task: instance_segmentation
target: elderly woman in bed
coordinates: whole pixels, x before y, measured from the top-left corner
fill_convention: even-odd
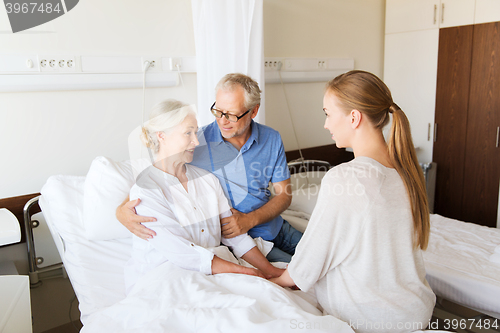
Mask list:
[[[201,272],[205,274],[230,273],[238,273],[270,278],[278,276],[284,271],[271,265],[257,247],[255,242],[249,235],[245,234],[229,239],[221,238],[220,219],[231,215],[230,207],[217,178],[208,171],[186,164],[192,161],[194,148],[198,145],[196,113],[193,108],[177,101],[167,100],[155,106],[150,119],[142,129],[141,140],[155,153],[155,162],[140,174],[130,192],[131,200],[140,198],[141,202],[136,208],[138,215],[154,216],[158,221],[148,223],[148,227],[156,231],[156,236],[146,241],[134,236],[132,257],[127,266],[125,273],[127,290],[146,272],[168,261],[182,268]],[[229,246],[235,255],[245,260],[258,269],[240,266],[225,245],[220,247],[221,239],[223,244]]]

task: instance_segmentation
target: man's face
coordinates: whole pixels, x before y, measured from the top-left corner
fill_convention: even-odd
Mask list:
[[[215,108],[222,111],[222,112],[240,116],[247,111],[244,104],[245,100],[245,93],[243,87],[237,86],[231,90],[225,89],[220,89],[216,95],[216,99]],[[222,135],[226,139],[230,139],[235,137],[244,136],[250,129],[251,120],[257,113],[253,110],[241,118],[235,123],[228,120],[223,116],[220,118],[216,118],[219,127]]]

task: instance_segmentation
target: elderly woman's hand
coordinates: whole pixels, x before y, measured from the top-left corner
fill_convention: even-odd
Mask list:
[[[260,270],[252,268],[248,268],[246,266],[242,273],[244,274],[251,275],[259,277],[266,279],[265,275]]]
[[[152,217],[146,217],[140,216],[136,214],[135,207],[140,203],[140,199],[129,201],[129,197],[116,209],[116,216],[119,222],[123,224],[128,230],[138,237],[146,240],[153,237],[157,235],[153,230],[149,229],[141,224],[143,222],[153,222],[157,220]]]
[[[286,269],[281,276],[274,278],[269,279],[269,281],[273,282],[283,287],[290,287],[295,290],[297,290],[298,289],[295,284],[295,283],[289,274],[288,269]]]
[[[285,269],[281,269],[273,266],[272,265],[273,269],[265,273],[267,279],[277,278],[281,276],[285,271]]]
[[[264,274],[260,270],[239,265],[220,258],[215,255],[212,260],[212,274],[229,273],[233,273],[251,275],[260,277],[265,279]]]

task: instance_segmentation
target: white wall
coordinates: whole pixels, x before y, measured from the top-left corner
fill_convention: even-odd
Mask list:
[[[94,156],[103,155],[119,160],[127,158],[126,139],[130,130],[140,123],[141,89],[63,92],[5,93],[0,95],[0,149],[4,157],[0,166],[0,198],[38,192],[48,176],[59,173],[84,175]],[[195,55],[190,0],[159,0],[146,2],[110,0],[106,1],[89,0],[81,2],[64,16],[29,31],[15,34],[0,33],[1,54],[40,54],[107,55]],[[264,8],[265,57],[354,57],[356,67],[382,75],[383,54],[384,0],[265,0]],[[322,99],[324,83],[285,84],[294,121],[300,128],[297,134],[301,147],[311,147],[331,143],[329,135],[323,127]],[[266,86],[266,123],[282,132],[286,150],[297,149],[281,85],[271,84]],[[196,75],[184,75],[185,87],[148,89],[146,96],[146,110],[163,98],[173,97],[196,103]],[[7,17],[3,6],[0,10],[0,29],[8,30]]]
[[[264,29],[265,57],[302,57],[355,58],[355,68],[370,71],[382,78],[383,62],[385,15],[385,0],[264,0]],[[284,84],[294,122],[298,128],[297,135],[300,147],[304,148],[325,145],[333,143],[328,132],[323,129],[324,117],[322,102],[325,83],[304,83]],[[292,130],[282,86],[278,84],[266,84],[266,124],[281,132],[286,150],[298,149]]]
[[[139,124],[142,104],[140,89],[97,90],[64,92],[0,93],[0,150],[3,156],[0,168],[0,198],[38,192],[49,175],[58,173],[84,175],[94,156],[103,155],[119,160],[127,158],[126,139],[130,130]],[[81,2],[71,11],[59,18],[29,31],[15,34],[0,33],[0,53],[7,54],[128,55],[195,56],[191,4],[189,0],[158,0],[142,2],[127,0],[87,0]],[[382,75],[385,0],[264,0],[264,40],[266,57],[351,57],[355,59],[355,67]],[[297,134],[301,147],[310,147],[332,143],[330,137],[323,127],[322,96],[325,83],[285,84],[294,121],[300,128]],[[286,150],[297,149],[281,85],[269,84],[266,88],[266,124],[282,132]],[[181,87],[148,89],[146,96],[146,110],[164,98],[177,98],[192,103],[196,102],[196,74],[185,74],[186,89]],[[0,30],[7,31],[9,26],[3,5],[0,9]]]
[[[101,154],[117,160],[128,159],[127,139],[131,130],[140,124],[142,108],[142,89],[137,89],[7,93],[0,94],[0,151],[2,155],[0,166],[0,198],[39,192],[48,177],[54,174],[85,175],[93,158]],[[0,38],[0,53],[5,54],[48,54],[138,56],[144,55],[181,56],[194,56],[195,52],[190,0],[157,0],[153,1],[115,0],[81,0],[74,9],[57,19],[29,31],[14,34],[4,32],[9,29],[4,6],[0,6]],[[185,87],[146,89],[146,110],[165,98],[175,98],[191,103],[196,103],[196,74],[184,74]]]

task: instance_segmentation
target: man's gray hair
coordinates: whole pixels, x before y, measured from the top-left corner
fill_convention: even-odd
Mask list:
[[[261,91],[258,85],[258,83],[248,76],[240,73],[231,73],[224,76],[218,83],[215,89],[216,93],[221,89],[226,90],[226,89],[233,90],[236,86],[240,86],[244,89],[245,93],[245,108],[252,109],[256,106],[260,104],[261,100]]]

